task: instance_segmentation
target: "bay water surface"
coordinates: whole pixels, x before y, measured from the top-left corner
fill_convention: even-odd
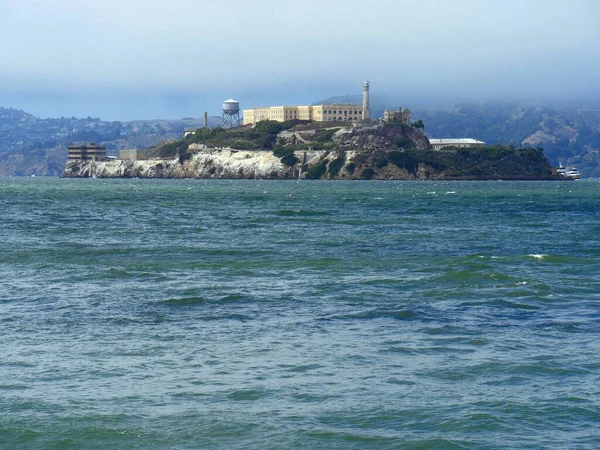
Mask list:
[[[0,448],[233,448],[256,449],[297,448],[600,448],[600,180],[569,182],[373,182],[0,178]]]

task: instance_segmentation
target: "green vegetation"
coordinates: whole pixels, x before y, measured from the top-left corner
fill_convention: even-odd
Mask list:
[[[159,157],[173,157],[177,155],[181,156],[181,155],[188,151],[187,150],[188,145],[183,141],[177,141],[166,144],[160,148],[159,153]]]
[[[343,152],[339,157],[330,162],[328,170],[330,177],[334,177],[338,175],[346,160],[346,156]]]
[[[381,168],[385,167],[388,163],[388,157],[386,152],[384,151],[378,151],[374,153],[372,157],[372,161],[373,165],[377,168]]]
[[[306,179],[319,179],[325,174],[327,167],[327,165],[325,161],[320,161],[320,162],[312,166],[306,171],[305,176]]]
[[[600,148],[600,110],[594,106],[589,107],[557,108],[538,106],[526,106],[513,103],[486,103],[482,104],[461,104],[452,109],[438,110],[424,110],[416,112],[427,124],[428,132],[431,136],[442,137],[473,137],[492,145],[500,143],[512,143],[517,147],[527,145],[526,140],[536,146],[543,146],[546,155],[555,166],[561,160],[563,164],[575,163],[585,176],[600,176],[600,158],[597,153]]]
[[[273,150],[273,152],[274,156],[279,157],[283,157],[294,153],[294,149],[290,147],[278,147]]]
[[[315,141],[323,143],[328,142],[330,142],[333,136],[339,129],[335,128],[336,129],[322,129],[315,133]]]
[[[445,151],[430,151],[413,149],[386,151],[360,152],[346,165],[346,156],[343,152],[327,164],[324,160],[304,171],[307,179],[337,178],[342,167],[357,178],[368,180],[376,178],[393,178],[406,176],[398,173],[396,167],[405,170],[410,177],[441,178],[502,179],[536,179],[551,177],[551,168],[541,148],[515,149],[513,146],[494,146],[472,149],[449,149]],[[360,175],[356,176],[356,169],[360,167]]]
[[[367,180],[369,180],[373,178],[375,172],[374,171],[372,168],[365,168],[361,173],[361,178]]]
[[[516,148],[529,145],[544,147],[546,155],[556,166],[560,160],[563,164],[576,164],[586,177],[600,177],[600,110],[591,99],[587,104],[576,104],[568,106],[526,105],[514,103],[460,104],[451,108],[418,110],[419,105],[413,105],[413,117],[426,123],[429,135],[437,137],[473,137],[494,145],[498,143],[513,143]],[[187,119],[168,121],[105,122],[93,117],[84,118],[68,117],[40,119],[23,111],[0,107],[0,175],[33,174],[58,175],[63,171],[66,152],[64,146],[72,143],[93,141],[106,144],[109,155],[116,155],[119,148],[144,148],[161,141],[170,141],[180,136],[184,129],[202,126],[202,119]],[[302,121],[291,121],[286,124],[259,124],[258,129],[246,127],[229,130],[217,128],[213,130],[200,129],[197,134],[188,136],[184,142],[205,144],[209,147],[234,147],[242,149],[275,149],[278,145],[271,137],[277,129],[286,129]],[[319,128],[312,143],[293,146],[297,150],[319,149],[335,150],[335,144],[328,140],[335,131]],[[179,153],[178,148],[183,146],[176,144],[165,147],[158,143],[152,156],[176,157]],[[398,147],[410,148],[407,144],[396,143]],[[378,115],[385,108],[380,108],[374,115]],[[335,101],[355,101],[341,98]]]
[[[406,170],[410,173],[415,173],[418,166],[418,162],[413,153],[409,152],[392,151],[387,154],[388,161],[392,163],[398,167]]]
[[[210,148],[231,148],[241,150],[266,150],[276,148],[277,135],[281,132],[292,128],[298,125],[307,123],[310,121],[294,120],[284,122],[270,121],[262,121],[257,123],[255,127],[243,127],[230,129],[226,129],[219,127],[210,129],[206,128],[197,129],[193,134],[190,134],[183,139],[164,145],[159,152],[159,156],[164,157],[172,157],[180,153],[180,148],[187,148],[191,144],[203,144]],[[291,161],[288,157],[287,162]]]
[[[298,161],[298,158],[292,153],[290,154],[284,155],[280,160],[281,163],[288,166],[292,167],[295,166]]]
[[[466,149],[449,149],[445,151],[422,151],[416,150],[394,151],[387,152],[387,161],[392,164],[407,171],[411,174],[415,175],[420,164],[424,165],[431,176],[432,170],[438,175],[457,177],[465,176],[472,177],[508,178],[515,177],[537,177],[550,175],[550,167],[547,163],[541,148],[535,148],[515,149],[512,145],[504,146],[497,145],[480,148]],[[381,164],[381,155],[376,155],[378,163],[373,157],[373,164],[377,169]]]
[[[251,142],[239,140],[236,140],[231,143],[230,147],[237,150],[253,150],[254,146]]]
[[[274,148],[273,153],[276,157],[280,157],[280,160],[282,164],[292,167],[295,166],[299,159],[294,155],[294,149],[287,147],[279,147],[275,149]]]
[[[418,120],[411,125],[415,128],[425,129],[424,128],[424,123],[422,119],[420,119]]]

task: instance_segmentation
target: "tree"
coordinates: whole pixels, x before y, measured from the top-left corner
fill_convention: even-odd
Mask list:
[[[420,129],[424,130],[424,124],[422,119],[419,119],[419,120],[413,123],[412,126],[415,128],[420,128]]]

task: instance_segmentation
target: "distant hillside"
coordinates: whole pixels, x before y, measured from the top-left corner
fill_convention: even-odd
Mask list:
[[[481,105],[463,104],[451,110],[442,110],[415,111],[413,116],[423,120],[427,134],[431,137],[475,137],[489,144],[512,144],[516,146],[530,146],[543,148],[547,157],[556,165],[560,162],[577,165],[586,177],[600,177],[600,110],[583,107],[579,109],[562,109],[543,107],[526,107],[515,105]]]
[[[180,138],[185,128],[198,128],[203,126],[203,119],[195,118],[188,118],[177,120],[153,120],[122,122],[115,121],[111,122],[102,121],[97,118],[72,118],[40,119],[21,110],[0,107],[0,175],[8,176],[19,175],[40,175],[57,176],[62,173],[67,157],[67,145],[76,142],[93,142],[106,144],[108,154],[116,155],[121,148],[146,148],[161,142]],[[220,122],[219,118],[211,117],[208,124],[214,126]]]
[[[401,104],[412,110],[413,120],[423,119],[426,133],[430,138],[450,138],[471,137],[482,140],[491,145],[501,144],[528,147],[542,147],[547,158],[556,166],[559,162],[577,165],[585,177],[600,177],[600,108],[582,105],[577,107],[558,107],[523,105],[515,103],[488,103],[484,104],[464,103],[448,109],[419,109],[417,105]],[[386,108],[399,108],[378,96],[371,96],[372,117],[380,117]],[[362,101],[360,95],[332,97],[317,103],[353,103],[358,104]]]
[[[393,104],[383,96],[371,94],[372,117],[380,117],[386,108],[408,107],[413,111],[413,121],[420,119],[424,121],[426,134],[433,138],[473,137],[484,141],[490,145],[502,144],[526,147],[541,147],[551,163],[576,164],[585,177],[600,177],[600,109],[583,105],[576,107],[556,107],[513,104],[461,104],[451,108],[437,109],[424,109],[409,103]],[[178,139],[185,128],[200,128],[203,120],[190,118],[170,121],[163,120],[122,122],[106,122],[96,118],[76,118],[40,119],[20,110],[0,107],[0,175],[60,175],[67,157],[66,147],[69,143],[90,141],[107,144],[108,153],[115,155],[123,148],[148,148],[160,142]],[[331,97],[315,103],[361,103],[361,95]],[[217,117],[211,117],[208,124],[215,127],[221,120]]]

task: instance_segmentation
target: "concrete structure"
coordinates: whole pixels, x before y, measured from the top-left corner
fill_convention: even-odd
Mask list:
[[[367,120],[368,121],[370,117],[369,104],[369,83],[368,81],[363,84],[363,105],[347,104],[326,104],[306,106],[275,106],[254,108],[243,111],[243,125],[255,124],[260,121],[269,120],[282,122],[295,119],[302,120],[310,120],[320,122],[349,122],[353,123]]]
[[[97,145],[92,142],[91,143],[82,145],[70,145],[68,148],[68,161],[102,161],[106,160],[106,146],[102,145]]]
[[[348,104],[343,105],[337,104],[321,104],[323,105],[301,106],[275,106],[250,109],[243,112],[243,125],[255,124],[260,121],[266,120],[270,120],[282,122],[295,119],[302,120],[311,120],[319,122],[331,122],[335,121],[346,122],[355,122],[361,120],[363,112],[361,106]]]
[[[398,111],[390,110],[385,110],[384,112],[383,121],[387,123],[402,123],[406,125],[411,125],[411,112],[408,108],[403,111],[400,106]]]
[[[131,161],[140,160],[144,160],[148,159],[148,153],[146,149],[125,149],[119,151],[119,159],[124,160],[133,160]]]
[[[484,146],[485,142],[480,141],[476,139],[468,138],[460,138],[456,139],[429,139],[430,142],[434,149],[435,150],[439,150],[446,147],[469,148],[480,148]]]
[[[369,92],[369,88],[370,86],[368,81],[365,81],[363,85],[363,95],[362,116],[363,114],[362,119],[366,121],[370,120],[370,107]]]
[[[222,107],[222,125],[224,128],[231,127],[239,126],[241,124],[240,117],[240,111],[239,102],[232,99],[230,99],[223,102]]]

